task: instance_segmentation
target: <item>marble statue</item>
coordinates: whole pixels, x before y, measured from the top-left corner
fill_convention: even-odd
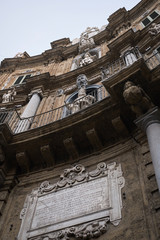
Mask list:
[[[24,53],[18,52],[15,56],[15,58],[24,58]]]
[[[101,76],[102,80],[109,77],[110,76],[110,72],[108,68],[105,69],[104,67],[99,68],[101,69]]]
[[[79,89],[83,87],[84,85],[86,88],[87,83],[88,85],[88,80],[86,76],[87,75],[81,74],[77,77],[77,79],[76,84],[78,88]]]
[[[82,67],[89,64],[93,62],[96,57],[97,56],[93,56],[88,52],[86,53],[85,53],[83,57],[82,57],[80,61],[79,66]]]
[[[68,108],[71,112],[71,114],[78,112],[78,111],[83,109],[89,106],[95,101],[95,97],[94,97],[91,95],[87,95],[86,92],[86,86],[88,82],[87,77],[83,74],[82,74],[77,77],[78,96],[73,102],[68,105]]]
[[[158,35],[156,34],[160,33],[160,24],[152,23],[151,27],[149,29],[149,33],[152,35]]]
[[[16,92],[14,88],[12,90],[8,90],[8,93],[4,93],[2,97],[2,103],[7,103],[13,101],[16,94]]]
[[[135,112],[137,117],[138,117],[145,113],[150,109],[153,107],[153,103],[152,103],[150,98],[149,97],[141,87],[137,86],[132,82],[131,81],[127,81],[125,84],[124,89],[123,96],[126,103],[130,105],[132,111]]]
[[[89,37],[90,31],[91,33],[91,28],[87,28],[86,31],[81,34],[79,44],[79,52],[81,53],[94,47],[95,45],[94,39],[91,37]]]

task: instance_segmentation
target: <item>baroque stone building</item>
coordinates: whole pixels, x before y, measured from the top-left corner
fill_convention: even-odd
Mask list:
[[[37,56],[30,57],[27,52],[19,53],[13,58],[4,59],[1,63],[0,72],[0,240],[50,240],[95,239],[93,238],[116,240],[156,240],[160,239],[160,122],[160,21],[160,0],[141,0],[135,7],[128,11],[124,8],[119,9],[108,18],[108,24],[100,29],[88,27],[79,38],[71,42],[67,37],[53,42],[50,49]]]

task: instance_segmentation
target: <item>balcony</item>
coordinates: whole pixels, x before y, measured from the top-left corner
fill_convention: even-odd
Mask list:
[[[129,50],[122,55],[119,59],[105,67],[101,69],[102,73],[102,82],[105,87],[109,93],[113,96],[114,95],[120,96],[121,95],[117,92],[123,91],[123,88],[124,82],[128,79],[132,81],[135,81],[140,84],[144,85],[151,77],[152,72],[158,68],[156,67],[160,65],[160,53],[153,54],[149,57],[144,56],[139,52],[138,48],[131,48],[133,49]]]
[[[76,98],[73,102],[66,103],[66,104],[60,107],[31,117],[25,118],[21,118],[17,110],[15,109],[6,110],[2,110],[0,113],[0,124],[6,123],[12,133],[12,134],[16,134],[41,127],[52,123],[63,119],[70,116],[71,115],[83,110],[96,103],[107,97],[108,94],[103,86],[101,86],[95,90],[91,92],[90,92],[85,96],[80,98]]]
[[[139,59],[143,57],[142,56],[139,51],[138,48],[132,48],[132,49],[127,51],[117,60],[113,62],[107,66],[105,67],[107,68],[102,68],[102,78],[106,80],[107,79],[108,79],[114,75],[118,73],[124,69],[128,68],[129,67],[135,62]]]

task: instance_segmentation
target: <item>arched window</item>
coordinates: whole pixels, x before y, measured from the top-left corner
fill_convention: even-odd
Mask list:
[[[92,96],[92,104],[98,101],[102,100],[102,86],[98,85],[87,85],[85,89],[86,91],[86,96]],[[70,105],[74,102],[76,102],[76,98],[78,101],[78,91],[74,92],[70,97],[69,96],[65,102],[66,106],[64,108],[63,113],[62,119],[63,118],[71,114],[72,114],[71,108],[70,110],[69,107],[67,107],[67,105],[69,106]]]

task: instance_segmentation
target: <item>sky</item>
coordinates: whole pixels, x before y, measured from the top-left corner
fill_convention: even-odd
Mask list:
[[[108,23],[107,19],[111,14],[120,8],[125,7],[128,11],[135,6],[140,0],[0,0],[0,62],[5,58],[13,58],[17,53],[26,51],[31,56],[38,55],[46,50],[51,48],[50,43],[55,40],[69,37],[71,41],[76,38],[79,38],[81,33],[85,31],[87,27],[96,27],[100,28]]]

